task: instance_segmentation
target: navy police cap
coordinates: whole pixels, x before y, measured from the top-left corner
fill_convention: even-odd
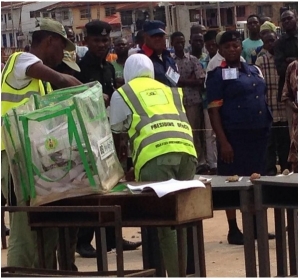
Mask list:
[[[228,42],[239,40],[241,40],[241,36],[239,32],[237,31],[230,30],[232,31],[228,31],[224,32],[224,33],[221,37],[219,43],[219,45],[221,45]]]
[[[109,35],[111,31],[111,26],[106,22],[98,20],[93,20],[85,25],[85,27],[87,35],[92,35],[97,36],[101,35],[106,36],[104,35]]]
[[[144,25],[143,26],[143,31],[149,35],[151,36],[157,34],[166,34],[165,29],[165,25],[162,21],[154,20],[152,21],[145,21]]]

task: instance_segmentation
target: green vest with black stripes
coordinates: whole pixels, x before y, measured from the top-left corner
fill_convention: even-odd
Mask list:
[[[45,89],[42,81],[37,79],[33,79],[24,87],[18,90],[8,83],[7,78],[12,71],[15,66],[16,58],[23,52],[14,52],[9,58],[2,72],[1,89],[1,116],[3,116],[10,110],[23,104],[28,100],[31,95],[36,94],[45,95]],[[48,82],[46,86],[48,92],[52,91],[51,87]],[[2,140],[1,146],[1,150],[5,150],[4,144]]]
[[[132,156],[135,173],[135,178],[139,179],[140,171],[145,164],[152,159],[161,155],[173,152],[182,152],[197,157],[196,151],[194,146],[192,130],[185,113],[184,107],[182,101],[183,94],[181,88],[171,88],[153,79],[144,77],[133,79],[133,80],[118,89],[118,91],[132,112],[132,122],[128,131],[130,139],[131,145],[133,147]]]

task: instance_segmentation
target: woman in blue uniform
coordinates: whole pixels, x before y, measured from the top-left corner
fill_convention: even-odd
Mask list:
[[[254,173],[264,174],[265,164],[265,158],[268,136],[271,128],[272,118],[271,112],[266,102],[266,85],[263,77],[259,69],[255,66],[249,65],[240,61],[240,57],[242,50],[242,45],[239,32],[233,31],[228,31],[223,34],[219,43],[221,52],[225,60],[222,62],[221,66],[208,73],[206,84],[207,89],[208,109],[212,126],[216,134],[217,141],[218,161],[217,163],[218,175],[233,176],[233,175],[244,176],[249,176]],[[239,245],[243,244],[243,236],[236,224],[236,214],[235,210],[226,211],[229,227],[229,232],[227,237],[229,244],[235,244]]]

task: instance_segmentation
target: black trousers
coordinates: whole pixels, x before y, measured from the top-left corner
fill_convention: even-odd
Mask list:
[[[289,168],[289,165],[287,161],[289,153],[290,145],[290,137],[289,133],[288,122],[277,122],[272,124],[271,132],[269,137],[267,146],[266,163],[266,174],[277,172],[276,165],[276,161],[277,155],[279,160],[279,164],[281,168],[281,172],[284,170]]]

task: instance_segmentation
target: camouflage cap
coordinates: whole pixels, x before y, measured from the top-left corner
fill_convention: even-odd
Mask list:
[[[62,62],[63,62],[67,65],[72,69],[78,72],[82,71],[80,69],[80,68],[76,62],[76,52],[74,51],[70,52],[66,51],[64,51],[64,56]]]
[[[63,38],[66,42],[66,46],[65,50],[68,51],[73,51],[75,50],[75,46],[73,42],[70,41],[67,37],[67,35],[65,29],[61,23],[57,21],[50,18],[42,18],[37,21],[37,25],[34,31],[38,31],[42,30],[52,32],[57,34],[63,37]]]

